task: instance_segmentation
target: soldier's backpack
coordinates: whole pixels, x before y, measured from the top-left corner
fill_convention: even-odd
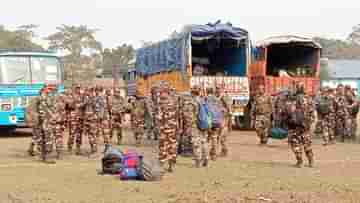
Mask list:
[[[317,106],[317,109],[316,109],[318,113],[322,114],[322,115],[330,113],[330,111],[331,101],[328,99],[323,97],[319,99],[319,102]]]
[[[120,150],[119,150],[115,148],[109,147],[105,153],[103,158],[102,159],[102,173],[107,174],[120,174],[123,168],[122,159],[123,159],[123,155]]]
[[[211,127],[214,128],[219,128],[223,126],[224,120],[224,114],[223,109],[221,105],[215,102],[209,102],[208,105],[208,107],[211,119]]]
[[[211,127],[212,121],[211,116],[209,111],[209,107],[207,102],[203,100],[201,100],[198,102],[199,106],[197,121],[197,125],[199,129],[204,130],[211,129],[212,125]]]

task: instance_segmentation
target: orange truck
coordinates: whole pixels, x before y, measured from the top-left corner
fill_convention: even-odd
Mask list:
[[[250,82],[250,90],[252,94],[255,92],[259,85],[264,85],[266,92],[270,95],[275,94],[284,89],[290,88],[294,82],[301,82],[305,87],[306,94],[314,95],[320,86],[320,80],[319,75],[321,52],[321,46],[311,39],[297,36],[291,36],[281,36],[271,37],[257,43],[253,53],[255,59],[253,61],[249,69],[248,75]]]
[[[247,73],[251,57],[251,45],[249,35],[246,30],[233,26],[229,23],[225,24],[218,22],[214,24],[186,26],[186,29],[175,37],[151,45],[137,50],[135,66],[136,76],[132,77],[136,82],[136,91],[131,91],[132,94],[138,94],[141,96],[149,96],[151,87],[156,83],[160,81],[168,81],[175,88],[178,93],[190,92],[191,87],[196,86],[205,89],[218,86],[222,86],[224,91],[232,100],[232,113],[235,123],[240,127],[242,124],[242,118],[245,114],[245,110],[250,98],[250,92],[249,81],[247,77]]]

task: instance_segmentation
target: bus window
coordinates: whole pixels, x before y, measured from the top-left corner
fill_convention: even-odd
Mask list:
[[[28,83],[30,80],[30,70],[29,61],[30,63],[29,57],[17,56],[4,56],[0,58],[1,79],[1,83],[5,84],[9,84]]]

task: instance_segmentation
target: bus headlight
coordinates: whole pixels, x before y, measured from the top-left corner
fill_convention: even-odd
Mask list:
[[[10,111],[11,109],[11,104],[2,104],[1,106],[1,110],[4,111]]]

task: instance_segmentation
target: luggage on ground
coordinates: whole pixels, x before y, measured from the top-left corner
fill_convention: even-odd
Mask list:
[[[271,128],[270,133],[270,137],[274,139],[284,139],[288,137],[288,131],[286,129],[280,128]]]

